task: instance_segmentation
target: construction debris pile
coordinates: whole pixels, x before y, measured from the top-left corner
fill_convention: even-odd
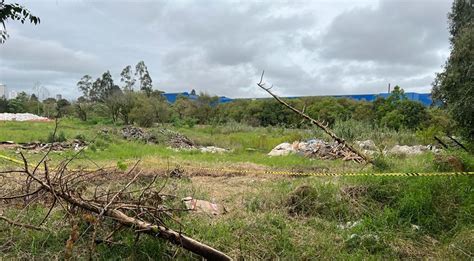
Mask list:
[[[123,138],[129,140],[138,140],[143,141],[147,143],[156,143],[156,137],[140,128],[132,126],[126,126],[122,128],[121,133]]]
[[[289,143],[284,143],[280,144],[267,154],[270,156],[279,156],[291,154],[299,154],[311,158],[330,159],[328,160],[341,159],[348,161],[352,161],[361,162],[364,160],[361,157],[351,151],[346,147],[342,144],[335,142],[328,142],[318,139],[312,139],[305,142],[296,141],[291,144]]]
[[[10,149],[20,149],[29,151],[34,153],[43,152],[47,151],[51,149],[51,151],[62,151],[72,149],[78,151],[82,149],[87,146],[86,141],[75,139],[70,142],[69,141],[61,142],[46,143],[40,142],[18,143],[11,141],[4,141],[0,142],[0,147]]]
[[[160,131],[167,139],[166,143],[172,148],[183,149],[192,149],[196,147],[196,146],[193,141],[192,141],[187,137],[181,134],[180,133],[165,129],[160,130]]]
[[[29,113],[0,113],[0,121],[51,121],[48,118]]]
[[[269,156],[280,156],[292,154],[299,154],[311,158],[329,159],[332,160],[336,159],[351,160],[358,162],[362,159],[356,154],[349,150],[343,145],[336,142],[328,142],[318,139],[312,139],[305,142],[296,141],[291,144],[289,143],[282,143],[276,146],[273,150],[268,153]],[[355,141],[355,143],[362,151],[365,155],[373,155],[377,153],[381,153],[385,155],[395,155],[399,156],[408,155],[416,155],[431,151],[432,152],[437,153],[441,150],[431,145],[416,145],[412,146],[402,145],[396,145],[388,150],[379,150],[379,149],[372,140],[366,140],[364,141]]]
[[[178,150],[198,150],[204,153],[220,153],[229,152],[229,150],[213,146],[199,146],[190,139],[184,135],[174,131],[167,129],[160,129],[155,133],[151,133],[141,128],[132,126],[127,126],[122,128],[121,133],[123,138],[129,140],[137,140],[145,142],[145,143],[160,144],[160,143],[168,145],[170,148]]]

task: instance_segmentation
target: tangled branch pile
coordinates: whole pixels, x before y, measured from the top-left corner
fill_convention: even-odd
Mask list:
[[[89,215],[93,221],[87,229],[93,229],[98,222],[105,225],[104,220],[108,219],[119,225],[134,230],[137,234],[142,233],[164,239],[208,259],[226,260],[230,259],[227,255],[215,249],[170,228],[168,224],[175,222],[171,213],[178,211],[186,211],[186,209],[175,209],[167,207],[163,202],[164,196],[160,194],[164,186],[157,187],[156,183],[159,178],[158,173],[144,186],[132,186],[139,178],[142,172],[136,168],[138,162],[126,173],[102,169],[94,171],[76,170],[69,170],[68,166],[74,157],[61,162],[57,168],[50,169],[47,163],[48,152],[36,165],[30,165],[24,155],[20,153],[24,164],[22,169],[0,171],[0,175],[4,181],[9,180],[13,185],[1,190],[0,200],[15,203],[23,202],[26,209],[33,201],[45,204],[50,203],[49,211],[39,224],[24,224],[0,215],[0,220],[15,226],[32,229],[43,230],[45,224],[53,210],[58,207],[62,208],[70,222],[80,213]],[[122,180],[129,181],[114,189],[110,189],[110,179],[117,179],[118,174]],[[77,235],[69,239],[66,248],[71,247],[77,240]],[[114,226],[110,236],[118,229]],[[93,238],[92,242],[101,242]],[[77,225],[72,230],[77,230]],[[91,233],[93,237],[97,234]]]

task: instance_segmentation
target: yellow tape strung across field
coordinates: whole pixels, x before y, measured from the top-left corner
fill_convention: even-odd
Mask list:
[[[224,172],[230,173],[253,174],[267,174],[278,175],[301,176],[320,176],[318,177],[327,176],[390,176],[405,176],[409,177],[432,176],[465,176],[474,175],[474,172],[415,172],[405,173],[401,172],[397,173],[340,173],[318,172],[298,172],[286,171],[264,170],[242,170],[223,168],[216,168],[196,167],[188,166],[182,168],[187,169],[191,169],[196,171],[217,172],[219,173]],[[0,154],[0,158],[19,164],[24,164],[22,161]],[[80,170],[86,170],[85,168]]]

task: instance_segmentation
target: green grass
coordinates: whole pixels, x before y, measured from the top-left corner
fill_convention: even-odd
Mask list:
[[[176,195],[178,199],[193,193],[195,197],[210,200],[214,197],[230,211],[223,216],[211,217],[203,214],[175,213],[175,218],[179,219],[182,227],[175,223],[169,223],[175,229],[183,229],[184,233],[227,253],[236,259],[321,259],[462,259],[468,260],[474,246],[472,238],[474,209],[473,192],[474,181],[471,177],[393,178],[322,178],[308,177],[297,179],[259,180],[254,186],[241,191],[229,187],[235,194],[219,194],[219,188],[211,189],[216,184],[200,181],[170,180],[164,192]],[[6,259],[20,257],[38,259],[63,258],[64,247],[71,228],[63,220],[62,210],[58,209],[46,226],[53,230],[49,233],[17,229],[0,222],[0,246],[12,239],[16,244],[0,255]],[[165,242],[143,235],[137,243],[131,230],[123,230],[112,239],[123,244],[114,246],[98,245],[94,257],[102,260],[119,259],[198,259],[198,257]],[[88,250],[91,232],[87,232],[74,246],[74,256],[78,259],[86,259],[89,255]],[[24,222],[39,222],[48,208],[34,205]],[[12,207],[5,212],[12,218],[18,212]],[[342,228],[348,221],[359,223],[355,227]],[[80,232],[88,226],[84,221],[80,221]],[[343,191],[360,191],[360,194],[344,194]],[[302,186],[309,188],[308,193],[300,193]],[[105,231],[98,230],[98,237],[105,235]],[[240,182],[251,182],[250,178]],[[412,225],[417,225],[420,229],[414,229]],[[106,222],[102,226],[111,225]]]

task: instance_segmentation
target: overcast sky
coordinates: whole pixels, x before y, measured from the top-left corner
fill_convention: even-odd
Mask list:
[[[52,95],[59,93],[68,98],[80,96],[76,84],[85,73],[96,78],[109,69],[118,84],[121,70],[127,65],[133,65],[144,59],[152,77],[154,88],[167,92],[179,92],[194,89],[212,94],[234,97],[266,97],[265,93],[256,86],[262,70],[266,71],[266,81],[275,85],[274,90],[281,95],[324,95],[386,92],[387,84],[399,85],[407,91],[429,92],[435,73],[440,71],[449,53],[447,17],[451,4],[450,0],[367,0],[259,1],[138,1],[37,0],[31,1],[11,0],[25,5],[33,13],[41,18],[41,23],[37,26],[12,22],[6,24],[10,37],[0,48],[0,82],[6,84],[9,90],[32,92],[36,82],[47,88]]]

